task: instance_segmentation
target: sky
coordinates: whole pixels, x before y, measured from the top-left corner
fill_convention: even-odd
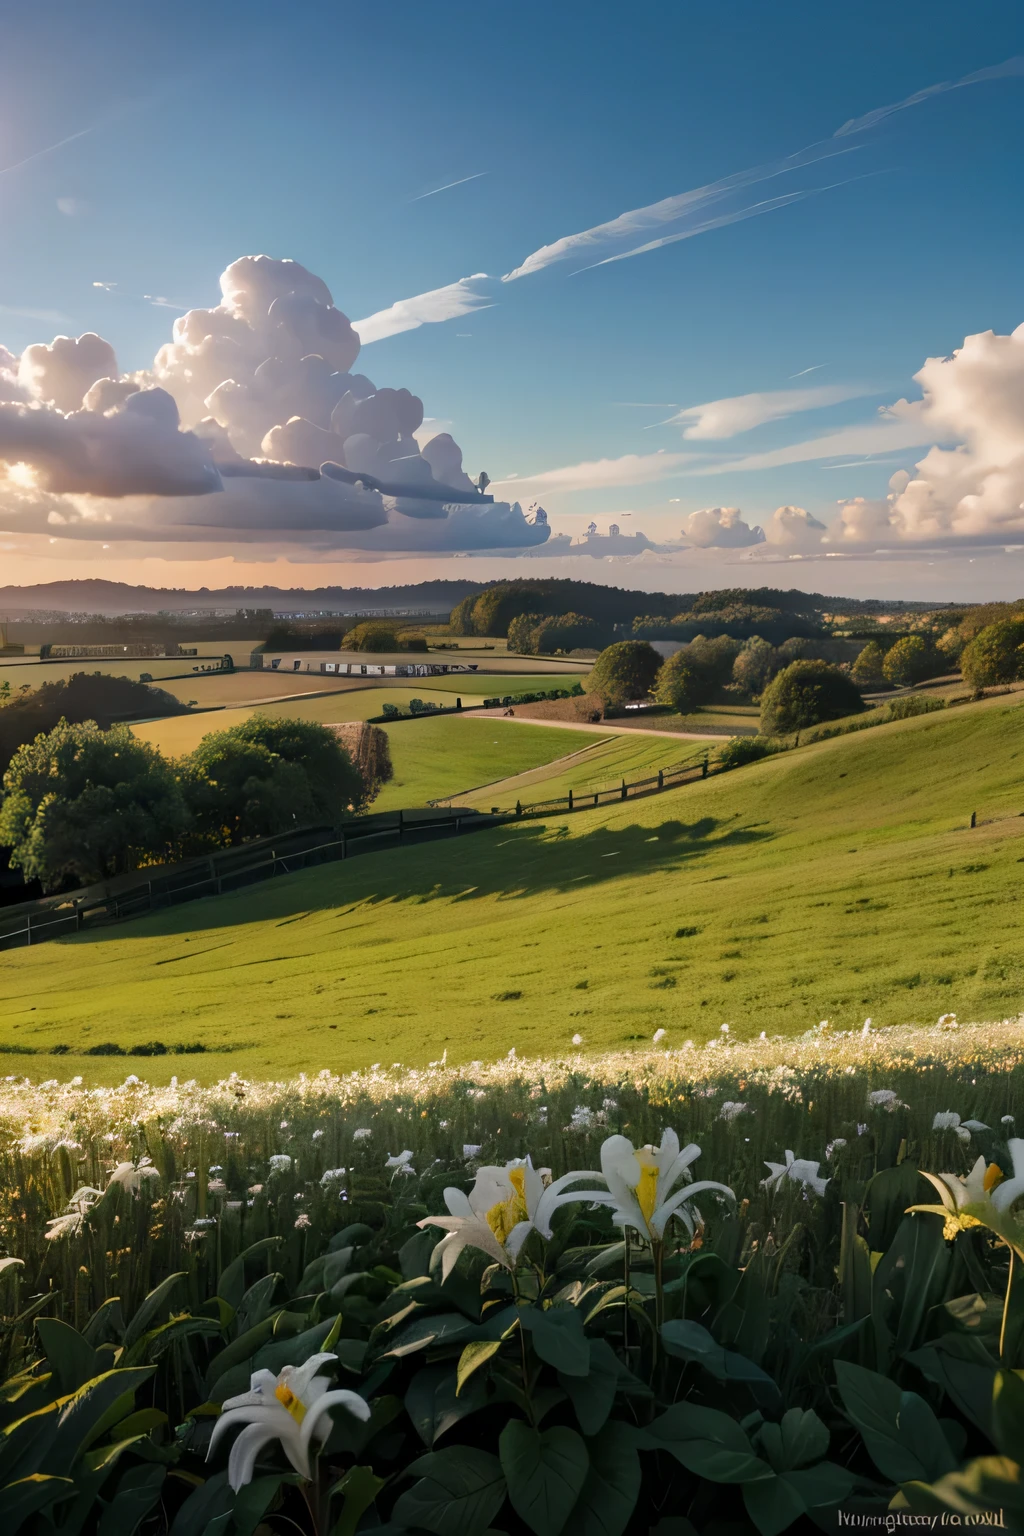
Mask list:
[[[83,574],[162,585],[381,583],[439,576],[572,575],[633,586],[800,585],[858,595],[1012,596],[1024,591],[1024,329],[1024,204],[1024,17],[1017,3],[725,3],[551,4],[326,5],[80,6],[60,0],[7,17],[0,136],[0,423],[0,570],[4,582],[35,582]],[[486,504],[470,483],[483,470],[492,482]],[[102,342],[50,344],[94,333]]]

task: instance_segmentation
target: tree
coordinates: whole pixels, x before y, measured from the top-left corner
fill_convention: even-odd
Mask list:
[[[858,688],[876,690],[885,686],[886,678],[883,669],[883,665],[886,653],[877,641],[870,641],[863,647],[853,664],[850,675]]]
[[[860,711],[863,705],[859,692],[849,677],[833,664],[816,660],[801,660],[790,664],[779,673],[764,691],[761,701],[760,733],[765,736],[788,734],[823,721],[840,718]]]
[[[981,630],[966,646],[960,658],[961,671],[966,682],[975,689],[1011,682],[1024,676],[1024,616],[998,621]]]
[[[586,680],[587,691],[599,693],[606,705],[620,705],[632,700],[644,699],[653,687],[663,660],[649,643],[641,641],[621,641],[613,644],[602,651]]]
[[[397,625],[384,620],[375,619],[362,622],[345,634],[345,649],[368,652],[389,653],[400,650]]]
[[[896,686],[910,686],[935,673],[936,663],[933,651],[922,636],[914,634],[903,637],[886,652],[883,664],[883,674],[886,680]]]
[[[337,733],[329,726],[303,719],[280,719],[262,715],[255,715],[225,733],[243,742],[259,745],[288,763],[301,767],[307,775],[316,818],[328,822],[336,820],[350,805],[359,808],[364,804],[366,788],[358,771]]]
[[[745,643],[733,662],[732,677],[734,682],[748,694],[756,696],[762,692],[780,665],[775,648],[760,636],[755,636]]]
[[[712,638],[697,634],[687,647],[687,656],[693,666],[705,674],[711,691],[715,692],[726,684],[731,678],[735,661],[743,646],[743,641],[726,635],[720,635]]]
[[[572,612],[542,619],[531,636],[534,654],[568,653],[577,649],[600,649],[604,634],[602,627],[594,619]],[[517,621],[513,620],[509,627],[509,635]]]
[[[88,884],[167,858],[187,827],[188,815],[180,784],[172,765],[150,744],[137,740],[125,725],[103,731],[93,722],[71,724],[62,719],[51,731],[18,748],[4,777],[5,798],[0,809],[0,842],[11,848],[10,863],[21,870],[26,881],[38,878],[46,889],[55,889],[69,879]]]
[[[4,772],[19,747],[54,729],[61,720],[74,724],[92,721],[102,729],[127,720],[186,713],[188,707],[168,692],[125,677],[97,672],[91,674],[82,672],[32,689],[23,686],[9,698],[0,713],[0,775]]]
[[[474,595],[470,595],[460,601],[450,613],[449,622],[449,632],[456,636],[469,636],[475,633],[473,626],[472,611],[476,599]]]
[[[508,650],[520,654],[536,654],[534,632],[541,623],[543,615],[537,613],[523,613],[512,619],[508,627],[507,646]]]
[[[688,714],[709,700],[714,690],[707,670],[694,664],[688,653],[688,649],[684,648],[676,652],[664,662],[659,671],[654,690],[654,695],[658,702],[671,707],[681,714]]]

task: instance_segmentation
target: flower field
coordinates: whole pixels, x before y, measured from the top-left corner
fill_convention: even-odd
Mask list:
[[[824,1023],[797,1040],[778,1038],[619,1054],[303,1077],[287,1082],[147,1085],[133,1076],[112,1089],[9,1078],[0,1087],[0,1290],[4,1387],[0,1396],[0,1505],[16,1530],[202,1533],[409,1531],[599,1536],[833,1529],[840,1515],[954,1518],[1021,1529],[1019,1448],[1024,1441],[1024,1234],[1017,1203],[1024,1190],[1024,1032],[1020,1018],[969,1027],[947,1015],[931,1028],[840,1032]]]

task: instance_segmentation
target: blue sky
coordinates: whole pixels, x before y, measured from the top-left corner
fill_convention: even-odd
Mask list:
[[[806,3],[477,5],[208,5],[82,7],[62,1],[5,19],[6,88],[0,114],[0,338],[10,349],[92,329],[114,343],[122,369],[149,366],[176,313],[142,295],[189,307],[216,303],[218,273],[244,252],[294,257],[323,278],[352,320],[474,273],[507,274],[539,247],[643,206],[828,140],[845,121],[1024,52],[1024,21],[1018,4],[867,3],[845,8]],[[722,206],[736,208],[799,190],[804,199],[642,255],[583,271],[575,259],[494,288],[494,307],[366,345],[358,363],[379,384],[407,385],[459,439],[471,474],[484,467],[496,481],[631,455],[701,451],[718,471],[563,492],[539,482],[536,492],[566,532],[625,509],[653,539],[677,535],[683,515],[706,505],[738,505],[749,522],[763,522],[780,503],[797,503],[827,522],[842,497],[883,497],[893,469],[913,467],[914,450],[869,463],[862,452],[759,469],[729,469],[729,462],[871,420],[876,407],[920,394],[911,377],[928,357],[949,354],[970,333],[1009,333],[1024,320],[1020,251],[1024,248],[1024,78],[1016,76],[939,94],[835,144],[848,152],[754,186]],[[815,386],[858,396],[762,425],[726,441],[683,441],[681,425],[656,426],[681,408],[726,397]]]

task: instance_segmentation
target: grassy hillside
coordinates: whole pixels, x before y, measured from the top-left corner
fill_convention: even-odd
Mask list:
[[[385,786],[373,807],[377,811],[425,805],[429,800],[451,795],[560,760],[595,741],[593,734],[525,725],[510,730],[494,720],[447,716],[387,726],[395,778]]]
[[[578,1031],[589,1049],[611,1049],[668,1030],[667,1045],[712,1038],[726,1022],[736,1037],[803,1031],[828,1018],[838,1026],[929,1021],[948,1009],[973,1019],[1018,1012],[1024,990],[1024,945],[1020,922],[1023,708],[1013,700],[997,699],[818,744],[646,800],[330,865],[98,933],[4,955],[0,972],[0,1042],[44,1049],[71,1043],[71,1055],[7,1058],[0,1070],[114,1081],[133,1068],[151,1078],[281,1074],[435,1059],[447,1048],[451,1060],[556,1052]],[[207,1044],[209,1055],[129,1061],[77,1055],[75,1047],[147,1041]]]
[[[699,756],[705,748],[701,742],[623,733],[606,737],[585,736],[586,745],[572,755],[506,778],[498,785],[460,796],[458,803],[485,810],[496,804],[509,809],[519,798],[525,804],[542,800],[567,796],[570,788],[579,795],[613,787],[623,779],[631,781],[656,774],[658,770]],[[530,729],[526,725],[504,730],[506,736],[517,736],[520,730]],[[472,727],[474,732],[485,730],[486,720],[476,720]],[[550,734],[564,738],[567,733],[548,730]]]

